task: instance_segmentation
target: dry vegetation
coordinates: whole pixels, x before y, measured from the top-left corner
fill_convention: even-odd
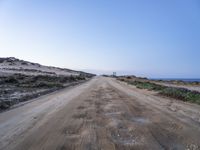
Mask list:
[[[87,78],[83,76],[42,76],[44,75],[33,76],[18,74],[12,74],[14,75],[0,77],[0,110],[3,110],[8,108],[15,104],[29,100],[29,99],[37,97],[41,95],[46,94],[65,87],[79,83],[86,80]]]
[[[171,87],[163,85],[161,85],[151,82],[151,80],[144,79],[133,77],[135,78],[129,77],[121,77],[117,80],[123,81],[129,84],[136,86],[137,88],[144,89],[152,90],[156,91],[161,95],[173,98],[180,100],[191,102],[195,103],[200,104],[200,93],[196,91],[192,91],[185,88]],[[184,83],[187,84],[194,84],[194,83]],[[195,86],[197,83],[195,82]],[[182,80],[181,83],[183,82]]]
[[[68,69],[41,65],[37,63],[34,63],[22,60],[12,57],[6,58],[0,58],[0,111],[7,109],[14,105],[37,97],[54,91],[68,86],[74,85],[87,80],[94,76],[94,74],[87,73]]]

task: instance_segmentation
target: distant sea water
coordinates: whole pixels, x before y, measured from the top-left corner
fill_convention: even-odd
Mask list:
[[[171,81],[175,80],[187,82],[200,82],[200,78],[198,79],[191,79],[187,78],[189,79],[181,78],[149,78],[153,80],[158,80]]]

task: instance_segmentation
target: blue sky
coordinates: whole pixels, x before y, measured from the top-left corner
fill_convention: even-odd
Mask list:
[[[11,56],[43,64],[82,70],[87,70],[100,73],[109,73],[116,70],[118,74],[135,74],[139,76],[173,78],[200,78],[200,0],[103,0],[14,0],[0,0],[0,57],[6,57]]]

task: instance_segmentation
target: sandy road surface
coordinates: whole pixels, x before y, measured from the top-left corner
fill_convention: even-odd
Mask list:
[[[0,114],[0,149],[31,150],[69,150],[73,149],[92,150],[100,149],[104,150],[142,149],[154,150],[159,149],[192,149],[190,150],[200,149],[200,106],[192,104],[187,104],[179,101],[158,97],[155,93],[143,90],[140,90],[110,78],[97,77],[88,82],[70,89],[66,89],[46,96],[41,97],[37,100],[12,110]]]

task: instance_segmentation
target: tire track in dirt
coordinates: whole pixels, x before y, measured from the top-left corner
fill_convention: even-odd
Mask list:
[[[91,87],[78,97],[73,100],[67,105],[53,116],[49,121],[25,138],[23,142],[18,144],[14,149],[21,150],[26,149],[46,149],[51,150],[55,149],[60,150],[117,150],[144,149],[155,150],[166,149],[188,149],[195,150],[200,149],[200,132],[195,129],[192,125],[185,124],[182,120],[174,116],[168,115],[162,111],[151,106],[151,104],[144,103],[141,97],[133,96],[127,94],[116,87],[109,78],[100,78]]]

